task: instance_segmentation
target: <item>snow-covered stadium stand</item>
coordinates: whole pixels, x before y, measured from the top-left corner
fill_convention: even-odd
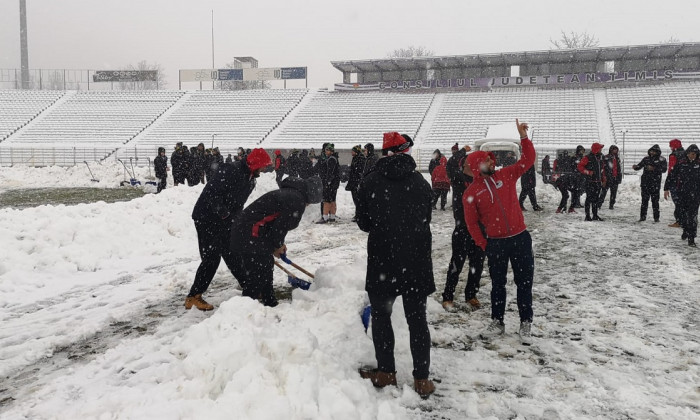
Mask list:
[[[181,142],[191,147],[203,142],[209,148],[214,140],[214,146],[219,147],[222,153],[233,153],[238,147],[251,148],[257,146],[299,103],[308,91],[304,89],[285,90],[279,89],[268,89],[264,90],[218,91],[200,91],[186,93],[174,109],[120,152],[123,157],[144,155],[155,156],[158,147],[164,146],[169,154],[176,142]]]
[[[44,110],[58,100],[65,93],[61,91],[0,90],[0,141],[2,141],[29,122]]]
[[[677,138],[681,140],[685,146],[694,143],[700,142],[700,82],[694,81],[684,81],[647,86],[620,88],[611,88],[606,90],[612,124],[613,133],[618,144],[622,144],[622,132],[626,130],[625,137],[626,148],[633,150],[640,149],[646,154],[646,150],[654,144],[659,144],[663,150],[668,148],[668,142],[672,139]]]
[[[49,109],[36,118],[34,122],[3,142],[5,147],[0,150],[4,162],[9,152],[13,161],[24,161],[35,164],[69,164],[75,161],[102,159],[133,138],[151,124],[178,100],[184,94],[178,91],[154,91],[81,91],[67,93]]]
[[[314,148],[319,149],[324,142],[330,142],[340,149],[350,149],[357,144],[373,143],[381,149],[382,133],[390,131],[396,131],[415,137],[432,102],[434,94],[414,94],[375,92],[321,92],[316,93],[309,101],[278,134],[263,144],[270,148]]]

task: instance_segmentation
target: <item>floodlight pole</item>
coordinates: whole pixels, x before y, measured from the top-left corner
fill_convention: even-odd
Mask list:
[[[26,15],[26,0],[19,0],[20,14],[20,42],[21,64],[21,89],[29,89],[29,83],[30,79],[29,74],[28,49],[27,22]]]
[[[214,147],[214,139],[217,134],[212,134],[212,150]]]
[[[211,29],[212,49],[212,69],[215,69],[214,50],[214,13],[212,8],[211,13]],[[216,89],[215,88],[215,82],[213,79],[212,84],[212,90]]]

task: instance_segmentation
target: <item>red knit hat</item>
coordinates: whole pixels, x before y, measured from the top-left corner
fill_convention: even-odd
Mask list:
[[[382,153],[386,156],[389,152],[398,153],[403,153],[407,152],[410,147],[413,146],[413,141],[406,138],[411,139],[407,136],[403,136],[397,132],[389,132],[383,134],[383,140]]]
[[[674,139],[669,142],[670,149],[674,150],[678,149],[682,147],[682,145],[681,141],[677,139]]]
[[[281,150],[278,149],[274,151],[274,154],[278,156],[281,154]]]
[[[272,164],[270,157],[264,149],[260,148],[255,148],[247,155],[246,160],[248,166],[251,172],[263,168]]]

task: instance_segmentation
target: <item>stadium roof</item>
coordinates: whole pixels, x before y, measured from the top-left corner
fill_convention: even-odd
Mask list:
[[[449,56],[374,59],[364,60],[332,61],[331,64],[337,69],[343,72],[357,73],[379,71],[399,71],[404,70],[475,67],[492,66],[506,66],[528,64],[546,64],[580,62],[594,62],[642,59],[662,59],[700,55],[700,43],[674,43],[636,46],[604,47],[585,49],[571,49],[480,54]]]

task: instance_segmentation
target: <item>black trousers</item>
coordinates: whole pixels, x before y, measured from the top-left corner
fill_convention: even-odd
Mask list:
[[[655,187],[648,187],[642,186],[641,192],[642,194],[642,199],[640,213],[640,218],[645,219],[647,214],[649,201],[650,199],[652,205],[654,221],[660,219],[659,197],[660,199],[660,185]]]
[[[447,274],[445,288],[443,294],[443,301],[453,301],[460,274],[467,258],[469,259],[469,271],[467,277],[467,283],[465,289],[465,301],[475,298],[478,292],[480,280],[483,270],[485,255],[484,251],[476,245],[467,228],[462,222],[456,225],[452,235],[452,255]]]
[[[249,297],[258,300],[266,306],[275,307],[278,303],[274,295],[273,282],[274,258],[271,254],[231,254],[232,263],[230,267],[232,273],[243,289],[243,296]]]
[[[510,262],[514,276],[514,281],[517,287],[517,302],[521,321],[532,321],[533,316],[532,303],[532,291],[534,272],[534,257],[532,247],[532,238],[527,230],[511,238],[488,238],[486,253],[492,285],[491,298],[492,304],[491,319],[503,321],[506,307],[506,288],[508,263]]]
[[[445,209],[447,199],[447,195],[449,191],[449,189],[445,190],[441,189],[433,189],[433,203],[432,201],[433,208],[435,208],[438,201],[438,199],[440,199],[441,205],[441,209]]]
[[[527,196],[528,197],[533,208],[537,208],[538,206],[536,196],[535,187],[531,187],[533,188],[522,189],[519,196],[519,202],[521,207],[524,207],[524,202]]]
[[[591,206],[592,207],[593,217],[598,217],[598,202],[601,192],[602,187],[601,183],[595,182],[588,182],[586,186],[586,197],[584,205],[585,209],[586,217],[590,217]]]
[[[681,209],[679,213],[681,217],[681,225],[683,229],[683,233],[686,234],[689,239],[695,239],[697,235],[698,219],[697,220],[700,201],[697,197],[685,198],[687,197],[682,197],[679,201],[680,207]]]
[[[355,216],[357,216],[358,198],[358,192],[355,188],[354,190],[351,190],[351,194],[355,207]]]
[[[158,193],[165,189],[166,189],[167,181],[167,176],[162,176],[164,177],[158,177],[157,192]]]
[[[195,226],[197,233],[200,256],[202,260],[196,272],[195,279],[188,295],[189,297],[204,293],[208,288],[217,270],[221,260],[223,258],[229,269],[233,272],[237,262],[233,258],[229,250],[230,230],[230,223],[212,223],[195,220]]]
[[[413,360],[413,378],[418,379],[427,379],[429,375],[431,342],[426,313],[427,296],[403,295],[404,312],[408,325],[410,337],[410,347]],[[395,345],[394,334],[391,322],[391,314],[396,297],[386,297],[369,294],[371,309],[372,336],[379,370],[385,372],[395,372],[394,345]]]
[[[569,190],[564,185],[560,185],[556,188],[560,191],[562,197],[558,208],[566,211],[566,207],[569,196]],[[573,203],[573,199],[571,203],[571,208],[574,208]]]
[[[613,208],[616,202],[616,198],[618,189],[618,184],[616,183],[608,184],[604,187],[602,187],[600,195],[598,202],[598,208],[601,208],[604,203],[608,190],[610,190],[609,208]]]

